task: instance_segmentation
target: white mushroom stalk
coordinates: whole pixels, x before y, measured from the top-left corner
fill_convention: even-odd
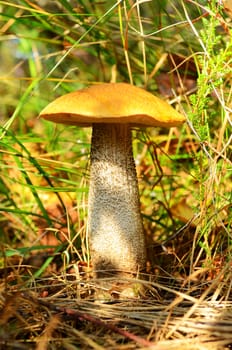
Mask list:
[[[145,241],[140,211],[138,187],[136,172],[133,156],[130,125],[124,124],[94,124],[93,128],[91,152],[91,164],[89,198],[89,236],[93,266],[97,276],[101,277],[113,271],[114,274],[131,273],[135,273],[144,268],[146,257]]]

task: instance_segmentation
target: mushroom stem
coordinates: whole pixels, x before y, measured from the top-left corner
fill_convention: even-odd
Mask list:
[[[94,270],[97,277],[107,276],[110,272],[122,276],[128,273],[135,273],[139,270],[144,267],[146,259],[145,241],[144,237],[142,221],[140,211],[138,186],[135,166],[133,157],[131,133],[129,125],[125,124],[94,124],[92,136],[89,200],[89,227],[90,249]]]

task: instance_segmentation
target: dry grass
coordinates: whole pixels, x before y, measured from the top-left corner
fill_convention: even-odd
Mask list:
[[[147,348],[156,349],[229,349],[232,343],[232,337],[231,268],[230,264],[226,264],[215,276],[213,280],[209,280],[209,271],[202,269],[187,279],[181,278],[158,278],[153,281],[146,281],[146,278],[152,279],[151,275],[144,276],[144,280],[136,280],[137,284],[141,285],[140,294],[137,298],[131,298],[125,297],[112,287],[108,290],[104,288],[100,280],[96,281],[86,273],[75,274],[55,275],[45,278],[23,282],[24,274],[28,266],[23,266],[19,269],[17,265],[1,272],[6,276],[2,279],[1,290],[0,339],[2,348],[7,349],[87,349],[143,349]],[[119,283],[112,278],[108,280],[111,286]],[[124,283],[131,281],[125,279]],[[104,295],[103,300],[99,295]]]

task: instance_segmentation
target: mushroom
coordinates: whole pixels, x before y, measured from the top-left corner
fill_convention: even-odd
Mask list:
[[[40,117],[53,122],[86,127],[92,125],[92,137],[90,161],[90,173],[88,226],[90,250],[93,268],[97,277],[104,277],[110,272],[118,276],[123,276],[136,273],[144,269],[146,261],[146,253],[145,240],[140,210],[138,184],[132,148],[131,127],[166,127],[179,126],[185,121],[185,117],[172,108],[169,104],[143,89],[124,83],[101,83],[90,87],[63,95],[52,102],[40,113]]]

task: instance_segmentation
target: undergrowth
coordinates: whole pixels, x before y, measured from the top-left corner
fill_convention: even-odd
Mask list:
[[[231,71],[232,64],[231,11],[229,1],[120,1],[112,3],[105,1],[19,1],[0,1],[0,49],[1,59],[0,74],[1,112],[0,156],[1,160],[0,187],[0,264],[1,280],[0,301],[2,308],[0,316],[0,342],[6,349],[19,348],[55,349],[94,348],[99,349],[142,348],[148,345],[155,349],[177,348],[208,349],[208,344],[218,350],[232,343],[227,305],[231,306],[232,170]],[[168,101],[172,106],[187,117],[187,123],[182,128],[134,130],[134,149],[141,199],[141,207],[148,250],[146,278],[137,282],[146,285],[144,294],[136,301],[117,299],[116,305],[93,307],[94,295],[100,284],[92,278],[87,237],[89,158],[91,130],[52,124],[38,118],[40,111],[56,97],[98,82],[121,82],[131,83],[144,88]],[[121,330],[126,326],[132,335],[138,335],[139,339],[102,324],[101,320],[114,322]],[[204,326],[200,327],[194,321],[197,315]],[[227,318],[226,329],[219,321]],[[209,309],[210,325],[205,311]],[[214,325],[218,326],[216,334]]]

